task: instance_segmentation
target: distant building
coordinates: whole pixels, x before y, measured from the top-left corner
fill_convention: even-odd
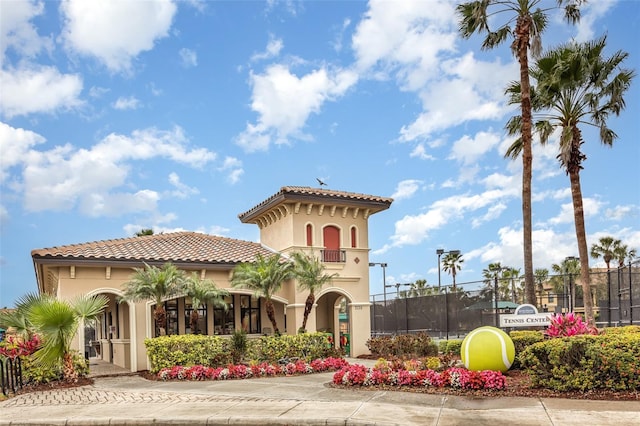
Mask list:
[[[258,254],[268,256],[276,252],[287,255],[295,251],[304,251],[320,258],[329,274],[337,273],[336,277],[316,294],[316,303],[307,323],[307,331],[324,331],[333,333],[336,346],[348,336],[348,348],[352,356],[368,353],[366,342],[370,336],[368,219],[371,215],[390,208],[391,198],[318,188],[287,186],[238,217],[244,223],[256,224],[260,230],[260,243],[192,232],[179,232],[93,242],[33,250],[32,254],[39,291],[55,295],[61,299],[70,299],[79,294],[105,294],[111,301],[88,341],[85,333],[79,333],[74,344],[82,352],[96,355],[119,366],[135,371],[148,369],[144,339],[158,334],[153,321],[153,302],[119,302],[123,283],[129,281],[134,268],[171,262],[188,273],[197,272],[201,278],[213,280],[218,287],[229,289],[228,311],[208,306],[200,310],[200,332],[211,335],[225,335],[243,327],[251,335],[271,334],[272,330],[264,308],[264,301],[255,297],[250,291],[229,287],[233,268],[240,263],[253,261]],[[280,292],[273,297],[278,325],[288,334],[295,334],[301,325],[307,293],[298,291],[296,282],[284,283]],[[191,300],[186,296],[164,301],[167,314],[166,331],[170,334],[190,334]]]

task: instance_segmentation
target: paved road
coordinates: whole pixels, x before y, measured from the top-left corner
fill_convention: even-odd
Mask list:
[[[0,403],[0,425],[48,424],[55,425],[194,424],[227,425],[456,425],[464,424],[483,425],[640,425],[640,402],[593,401],[525,398],[473,398],[386,391],[348,390],[329,388],[326,384],[331,381],[332,372],[303,376],[224,381],[190,382],[163,382],[149,381],[137,376],[97,377],[93,385],[62,390],[37,392],[17,396]]]

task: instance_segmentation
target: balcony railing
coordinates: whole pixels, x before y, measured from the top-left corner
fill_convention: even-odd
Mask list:
[[[342,263],[346,262],[346,252],[343,250],[334,250],[322,249],[321,252],[321,256],[322,262],[329,263]]]

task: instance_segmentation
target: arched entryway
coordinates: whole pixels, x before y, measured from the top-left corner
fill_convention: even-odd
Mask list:
[[[125,301],[120,303],[119,298],[124,295],[120,290],[108,288],[100,288],[87,293],[88,296],[103,295],[108,298],[109,304],[94,324],[82,324],[80,329],[85,331],[79,334],[79,350],[83,353],[90,355],[131,371],[137,371],[137,361],[135,304]],[[91,341],[87,341],[87,336],[91,337]]]
[[[337,289],[326,289],[317,298],[315,314],[316,320],[316,331],[332,333],[335,346],[344,350],[346,356],[351,356],[351,334],[352,326],[349,313],[349,306],[351,302],[351,298],[341,290]]]

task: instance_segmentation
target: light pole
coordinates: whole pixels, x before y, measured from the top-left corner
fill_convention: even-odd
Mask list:
[[[383,297],[384,309],[382,319],[382,325],[383,333],[387,332],[386,331],[385,322],[385,318],[386,316],[385,311],[387,310],[386,289],[387,288],[386,281],[386,271],[387,263],[385,262],[369,262],[369,267],[372,267],[377,265],[381,266],[383,274]]]
[[[446,251],[443,249],[437,249],[436,251],[438,262],[438,289],[440,292],[441,284],[441,272],[440,259],[443,254],[449,254],[458,255],[460,254],[460,250],[456,250]]]

